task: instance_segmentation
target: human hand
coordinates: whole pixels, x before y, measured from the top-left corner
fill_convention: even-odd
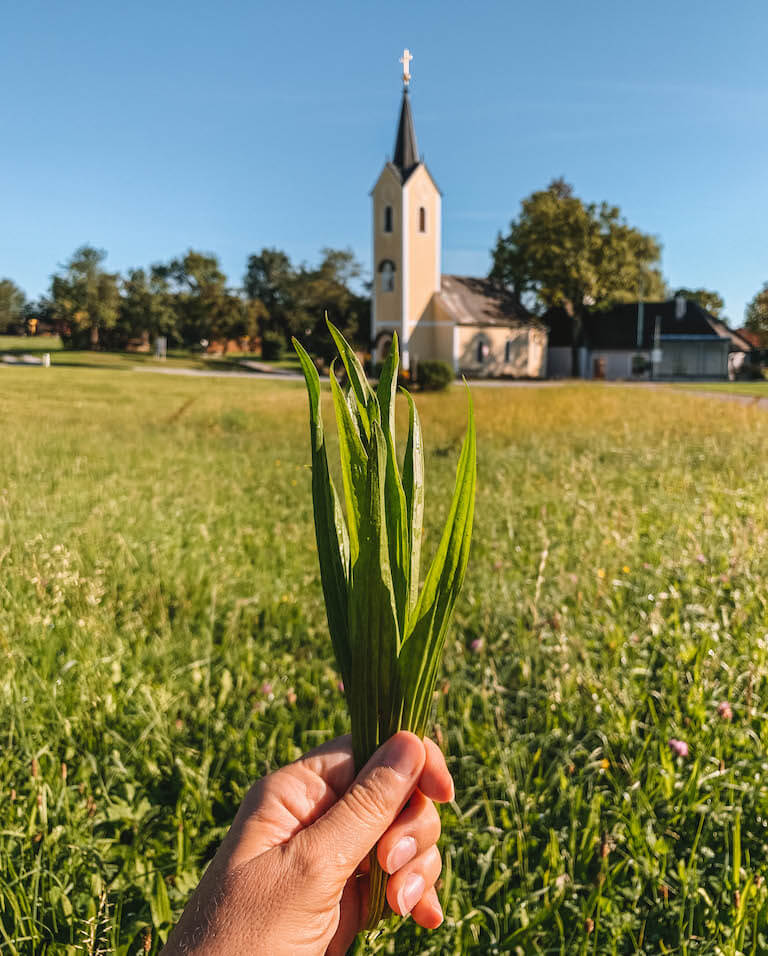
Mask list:
[[[439,926],[443,918],[435,887],[442,863],[436,846],[441,824],[433,802],[453,799],[453,782],[439,748],[432,741],[401,731],[380,747],[355,779],[350,735],[329,742],[254,784],[245,798],[228,833],[163,950],[164,956],[204,953],[208,956],[282,956],[344,955],[365,922],[368,895],[367,854],[378,841],[377,859],[390,875],[386,898],[394,911],[430,929]]]

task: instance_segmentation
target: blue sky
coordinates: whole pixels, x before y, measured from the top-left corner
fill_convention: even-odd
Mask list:
[[[51,273],[83,242],[109,250],[108,266],[116,271],[167,259],[191,247],[217,253],[233,284],[240,284],[248,254],[269,245],[283,249],[298,261],[316,262],[323,246],[350,247],[370,269],[370,190],[393,143],[400,97],[399,58],[404,45],[412,50],[412,100],[419,146],[444,195],[443,271],[483,275],[496,234],[517,212],[520,199],[562,174],[584,199],[617,203],[631,224],[656,235],[663,244],[663,270],[672,285],[707,286],[723,294],[730,319],[740,324],[745,304],[768,277],[768,76],[764,60],[768,10],[764,1],[654,0],[638,5],[621,2],[507,2],[296,0],[278,2],[137,0],[128,3],[28,0],[4,3],[0,39],[0,119],[4,133],[0,158],[0,276],[12,277],[31,297],[45,291]]]

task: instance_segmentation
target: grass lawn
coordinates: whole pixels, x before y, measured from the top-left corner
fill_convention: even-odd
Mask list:
[[[389,925],[365,952],[444,954],[758,953],[768,949],[768,521],[768,416],[755,409],[672,391],[565,384],[557,389],[476,389],[479,474],[475,542],[437,696],[434,731],[456,780],[456,801],[443,810],[443,927],[429,934],[407,921]],[[104,370],[0,368],[3,432],[0,479],[0,944],[3,953],[140,952],[147,928],[156,953],[252,780],[348,727],[325,626],[312,526],[306,397],[301,384],[110,373]],[[431,552],[447,506],[466,413],[462,389],[419,397],[427,452],[426,552]],[[686,741],[688,757],[674,756],[669,739]]]
[[[57,336],[0,336],[0,355],[19,356],[25,354],[37,356],[50,351],[52,365],[59,367],[74,367],[116,370],[132,370],[138,366],[222,371],[243,370],[239,365],[242,360],[255,360],[276,370],[299,371],[300,367],[297,358],[289,356],[281,360],[263,361],[250,353],[230,353],[226,355],[206,355],[184,349],[169,349],[166,360],[159,362],[152,353],[118,352],[107,352],[84,350],[67,350],[62,347],[61,339]]]
[[[768,398],[768,381],[754,381],[752,382],[724,382],[702,383],[694,383],[677,386],[689,389],[716,392],[723,392],[741,395]]]

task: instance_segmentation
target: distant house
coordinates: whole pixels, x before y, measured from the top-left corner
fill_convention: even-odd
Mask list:
[[[669,301],[621,304],[605,311],[591,310],[585,317],[577,351],[579,377],[591,379],[624,379],[628,380],[669,379],[727,379],[729,375],[729,353],[743,350],[746,343],[722,323],[693,301],[678,297]],[[572,320],[560,309],[552,309],[543,317],[549,329],[548,371],[549,377],[567,377],[571,375],[571,346]]]
[[[372,190],[372,239],[374,271],[372,294],[371,336],[374,361],[379,363],[387,355],[395,330],[399,337],[402,369],[412,371],[423,360],[440,359],[450,364],[456,372],[476,376],[544,377],[546,372],[547,330],[543,324],[486,279],[441,274],[442,196],[418,150],[408,88],[410,76],[406,74],[393,156],[385,164]]]

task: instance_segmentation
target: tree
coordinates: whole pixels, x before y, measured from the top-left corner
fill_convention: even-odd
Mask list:
[[[720,318],[725,306],[724,299],[716,292],[702,288],[696,289],[689,289],[684,287],[675,291],[674,296],[682,296],[687,299],[695,302],[715,317]]]
[[[100,334],[114,327],[117,321],[120,301],[119,276],[103,270],[102,266],[107,252],[85,245],[78,249],[64,267],[64,273],[52,276],[50,299],[51,314],[64,324],[66,331],[63,337],[66,345],[77,347],[87,345],[94,350],[100,345]]]
[[[270,326],[279,331],[287,338],[297,330],[294,313],[297,274],[288,256],[280,250],[272,248],[263,248],[260,253],[249,256],[244,283],[245,294],[252,303],[260,303],[262,314],[259,323],[259,334],[263,335]]]
[[[150,337],[165,336],[178,340],[177,317],[174,301],[164,266],[154,265],[147,271],[141,268],[129,270],[127,277],[123,280],[119,318],[117,326],[119,340],[118,344],[122,347],[132,338],[136,338],[146,334]]]
[[[760,336],[762,347],[768,348],[768,281],[748,304],[745,311],[745,324],[747,328]]]
[[[665,288],[659,268],[660,246],[656,239],[630,226],[621,217],[619,209],[604,202],[586,204],[574,195],[572,187],[561,178],[552,182],[547,189],[535,192],[522,201],[520,216],[511,222],[509,234],[497,238],[490,278],[505,287],[519,303],[525,297],[544,309],[560,305],[572,320],[573,374],[577,374],[578,352],[585,308],[596,305],[603,307],[636,299],[641,289],[643,298],[651,299],[663,297]]]
[[[0,333],[16,331],[23,319],[26,298],[24,293],[11,279],[0,279]]]
[[[162,270],[163,276],[172,282],[175,292],[175,303],[179,330],[184,343],[195,344],[204,339],[225,339],[236,335],[240,329],[248,327],[248,313],[241,298],[227,288],[227,278],[220,268],[216,255],[189,250],[182,258],[174,260]]]
[[[351,287],[361,275],[361,267],[350,250],[322,249],[320,265],[313,268],[306,265],[294,267],[287,255],[278,249],[265,249],[249,257],[244,286],[250,301],[261,305],[260,335],[276,330],[288,341],[295,335],[311,353],[327,359],[333,352],[333,345],[324,318],[326,313],[348,339],[359,342],[362,337],[367,342],[370,311],[369,298],[355,292]]]
[[[325,320],[325,314],[351,343],[362,344],[368,342],[370,322],[370,298],[354,292],[349,286],[360,277],[362,269],[351,250],[339,250],[324,248],[321,252],[323,258],[316,269],[302,267],[296,277],[296,287],[294,323],[298,328],[295,334],[310,352],[329,361],[336,351]]]

